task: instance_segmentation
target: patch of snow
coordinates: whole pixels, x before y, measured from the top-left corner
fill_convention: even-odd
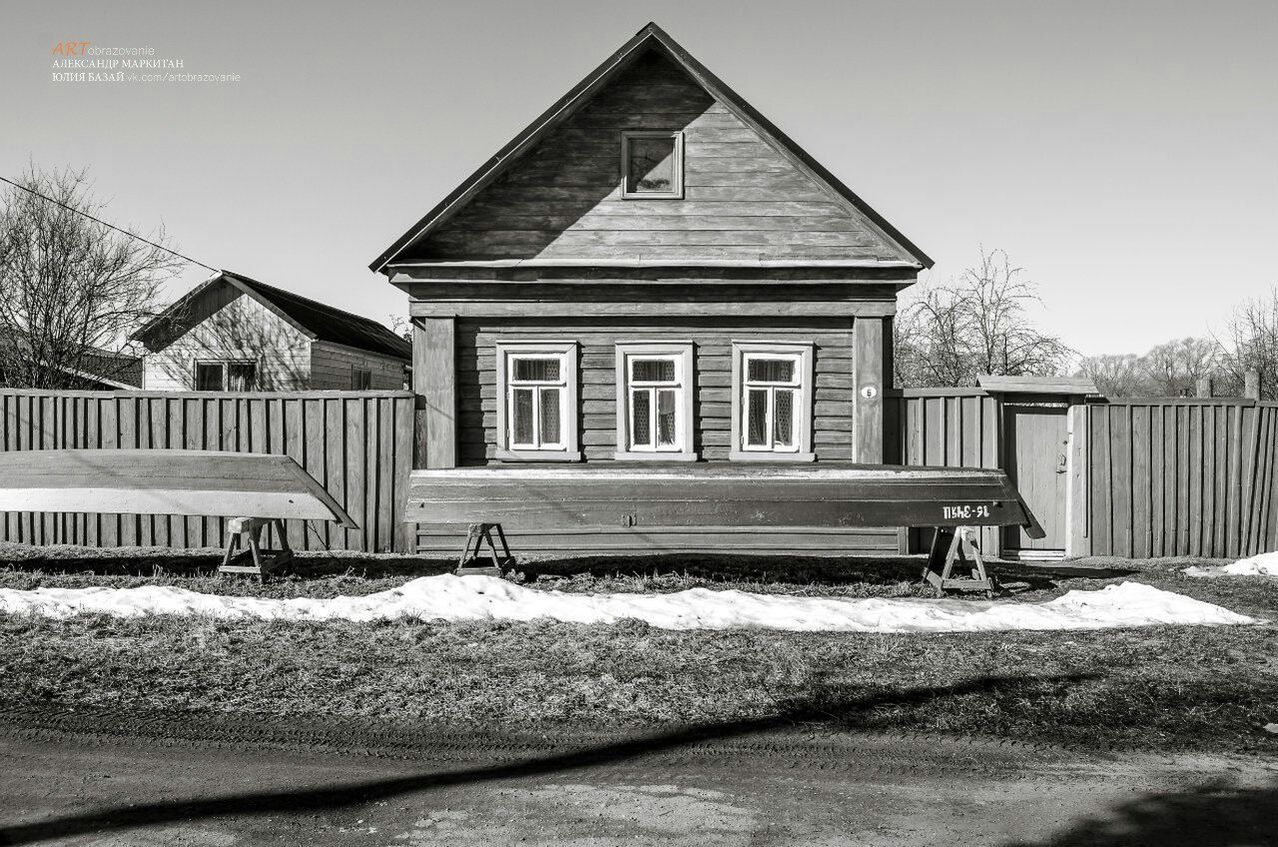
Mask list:
[[[1019,630],[1071,630],[1173,624],[1218,625],[1250,624],[1259,622],[1224,608],[1139,583],[1127,582],[1094,591],[1075,590],[1053,600],[1037,603],[948,599],[803,597],[698,588],[667,594],[580,594],[527,588],[495,577],[442,575],[414,579],[400,588],[358,597],[275,599],[203,594],[176,587],[0,589],[0,611],[33,613],[53,617],[95,612],[127,617],[161,614],[204,615],[220,618],[365,621],[410,616],[451,621],[481,619],[527,620],[545,618],[577,623],[609,623],[633,617],[660,628],[676,630],[757,627],[797,631],[837,631],[890,633]]]
[[[1193,566],[1185,569],[1184,573],[1189,576],[1211,578],[1226,576],[1261,576],[1278,577],[1278,551],[1262,553],[1224,566],[1209,566],[1205,567]]]

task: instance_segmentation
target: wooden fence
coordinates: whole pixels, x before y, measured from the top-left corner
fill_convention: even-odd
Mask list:
[[[1086,553],[1132,557],[1189,556],[1236,558],[1278,548],[1278,504],[1274,503],[1278,474],[1278,404],[1241,400],[1210,400],[1124,401],[1076,408],[1085,440],[1080,448],[1088,508],[1081,510],[1085,525],[1073,528],[1086,538]]]
[[[377,552],[410,550],[412,541],[402,517],[412,460],[414,396],[406,391],[255,393],[114,392],[2,390],[0,396],[3,413],[0,450],[112,448],[191,449],[290,455],[342,504],[360,528],[348,531],[329,523],[289,521],[286,528],[289,543],[297,549],[335,549]],[[191,548],[222,545],[222,519],[177,516],[46,513],[5,513],[0,531],[0,540],[34,544],[77,544],[106,547],[134,545]]]
[[[1135,557],[1188,556],[1235,558],[1278,548],[1278,405],[1234,398],[1190,399],[1176,398],[1091,403],[1071,407],[1070,525],[1071,554]],[[921,389],[904,391],[888,398],[885,431],[890,434],[886,459],[908,465],[1003,468],[1011,459],[1003,454],[1003,398],[977,389]],[[988,551],[999,553],[1002,539],[988,529],[982,542]],[[913,537],[909,547],[916,552],[927,539]]]

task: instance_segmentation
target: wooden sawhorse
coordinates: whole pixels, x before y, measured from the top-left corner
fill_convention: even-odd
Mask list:
[[[289,546],[283,520],[274,518],[238,517],[227,520],[227,537],[223,560],[217,572],[254,575],[263,578],[290,565],[293,560],[293,552]],[[261,533],[268,525],[274,525],[281,549],[266,549],[261,546]]]
[[[987,573],[978,542],[973,537],[976,528],[967,526],[952,527],[936,527],[935,532],[922,578],[934,587],[938,596],[944,596],[947,591],[981,591],[991,598],[998,587],[997,580]],[[969,576],[953,577],[955,563],[960,563],[970,572]]]
[[[469,525],[467,539],[455,573],[459,575],[487,575],[500,577],[504,569],[513,567],[515,560],[510,551],[501,523],[473,523]],[[485,543],[489,550],[491,564],[486,566],[479,564],[481,547]],[[500,555],[493,538],[494,530],[501,548]]]

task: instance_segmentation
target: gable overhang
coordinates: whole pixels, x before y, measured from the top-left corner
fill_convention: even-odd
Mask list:
[[[753,129],[796,167],[804,172],[836,200],[845,204],[865,218],[865,223],[911,258],[905,264],[916,269],[932,268],[932,260],[863,200],[697,60],[655,23],[650,22],[529,125],[407,231],[368,266],[374,272],[385,272],[407,248],[426,237],[499,177],[521,156],[574,113],[621,71],[649,49],[659,49],[678,65],[712,96]],[[884,264],[879,262],[846,262],[847,267],[875,267]]]

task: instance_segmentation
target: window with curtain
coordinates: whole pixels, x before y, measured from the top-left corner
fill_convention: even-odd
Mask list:
[[[692,343],[636,343],[617,344],[616,369],[618,383],[617,402],[617,458],[690,460],[696,458],[692,448]]]
[[[572,343],[539,344],[511,342],[498,345],[500,440],[498,456],[504,459],[550,459],[569,460],[578,458],[576,428],[576,345]]]
[[[734,343],[733,386],[733,446],[730,459],[787,459],[808,461],[814,458],[811,449],[811,414],[813,391],[812,345],[759,342]]]

